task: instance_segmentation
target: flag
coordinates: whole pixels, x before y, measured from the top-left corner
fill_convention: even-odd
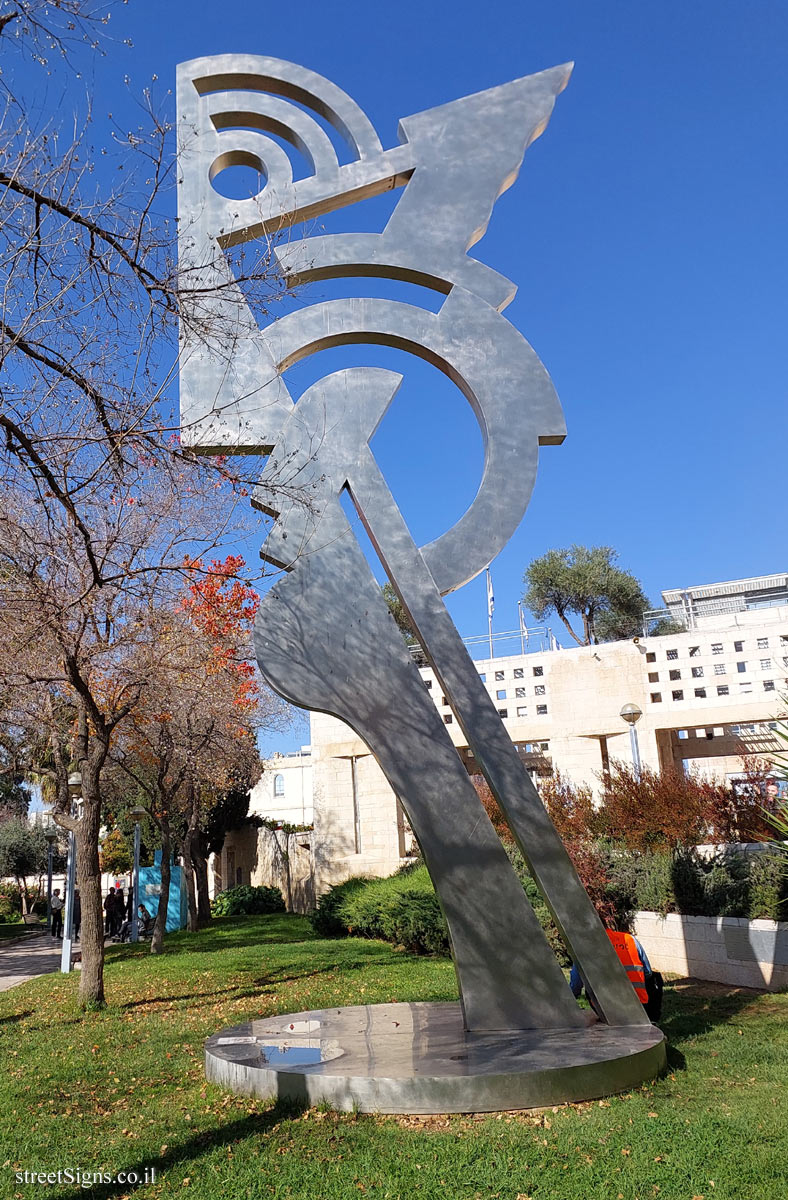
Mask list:
[[[486,572],[487,592],[488,614],[488,618],[491,619],[494,611],[494,598],[493,587],[489,567]]]
[[[526,626],[524,614],[522,606],[522,601],[518,605],[520,629],[521,634],[524,640],[525,644],[528,644],[529,638],[528,628]]]
[[[562,649],[558,641],[550,630],[550,649],[554,651]]]

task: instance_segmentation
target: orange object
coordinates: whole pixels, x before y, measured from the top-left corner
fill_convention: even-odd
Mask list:
[[[649,999],[645,984],[645,975],[643,966],[639,956],[634,938],[630,934],[607,929],[607,934],[634,987],[639,999],[645,1005]]]

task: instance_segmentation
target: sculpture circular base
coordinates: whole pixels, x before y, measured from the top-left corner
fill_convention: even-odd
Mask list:
[[[472,1033],[464,1030],[459,1003],[396,1003],[312,1011],[255,1021],[211,1036],[205,1043],[206,1078],[237,1093],[313,1104],[326,1103],[339,1110],[412,1114],[482,1112],[534,1108],[595,1098],[630,1089],[660,1073],[666,1062],[664,1034],[654,1026],[611,1027],[601,1023],[582,1030],[567,1030]]]

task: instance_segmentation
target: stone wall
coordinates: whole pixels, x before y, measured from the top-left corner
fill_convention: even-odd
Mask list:
[[[642,943],[655,970],[733,985],[777,990],[788,986],[788,923],[727,917],[709,917],[668,914],[665,918],[654,912],[639,912],[636,917],[633,931]]]

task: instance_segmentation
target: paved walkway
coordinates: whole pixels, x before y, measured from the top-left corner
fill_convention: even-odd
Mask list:
[[[61,943],[54,941],[45,934],[40,936],[28,934],[23,941],[14,941],[10,944],[4,945],[0,942],[0,991],[6,990],[44,973],[59,970],[61,955]]]

